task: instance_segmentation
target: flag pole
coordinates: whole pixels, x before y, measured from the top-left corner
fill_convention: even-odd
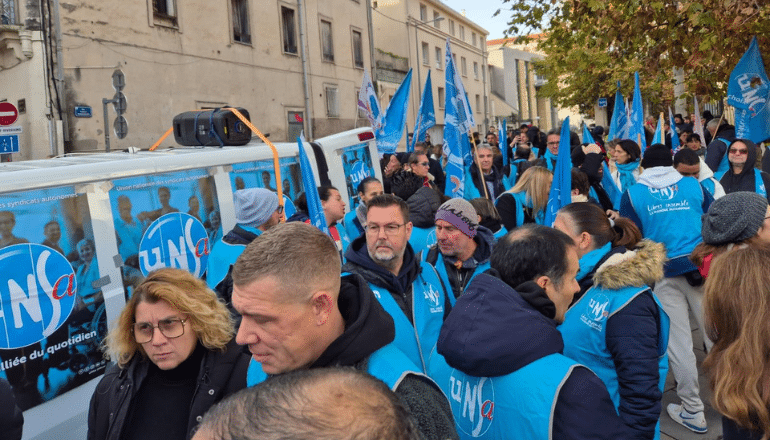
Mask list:
[[[482,186],[484,190],[484,196],[486,199],[490,199],[487,187],[484,179],[484,175],[482,169],[478,160],[477,151],[476,147],[475,140],[471,131],[469,131],[469,136],[470,142],[473,148],[473,159],[479,171],[479,176]]]

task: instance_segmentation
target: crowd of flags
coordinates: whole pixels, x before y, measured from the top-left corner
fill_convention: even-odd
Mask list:
[[[445,195],[452,197],[463,197],[469,169],[473,162],[471,151],[471,134],[477,125],[462,81],[456,70],[449,39],[447,39],[445,57],[445,89],[446,93],[443,138],[443,152],[447,159],[445,169],[447,181]],[[736,137],[749,139],[758,143],[770,138],[770,81],[767,76],[755,36],[732,72],[728,87],[727,103],[735,108]],[[357,106],[366,114],[376,138],[379,155],[394,153],[406,130],[406,118],[412,80],[411,68],[383,113],[369,73],[365,70]],[[638,143],[643,154],[647,146],[644,125],[644,109],[639,82],[639,73],[635,72],[633,96],[630,104],[623,96],[618,82],[613,111],[609,126],[608,139],[631,139]],[[561,142],[548,204],[545,224],[551,224],[558,209],[570,202],[571,173],[569,117],[562,124]],[[426,132],[436,124],[430,72],[428,72],[422,94],[411,141],[407,143],[407,152],[413,151],[416,143],[424,141]],[[309,193],[308,204],[311,223],[328,233],[317,191],[314,197]],[[315,187],[313,172],[302,145],[305,139],[298,138],[303,181],[305,188]],[[614,203],[622,195],[611,178],[605,162],[603,185]],[[698,101],[694,96],[694,133],[705,139]],[[661,111],[652,143],[665,143],[665,116]],[[499,145],[507,145],[505,120],[498,124]],[[590,131],[584,125],[583,142],[594,143]],[[677,150],[681,147],[678,135],[671,137],[672,149]],[[669,106],[667,118],[672,129],[676,126]],[[503,147],[503,164],[508,165],[507,149]]]

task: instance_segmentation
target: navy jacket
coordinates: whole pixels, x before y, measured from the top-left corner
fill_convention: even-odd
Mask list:
[[[490,270],[474,278],[445,321],[436,349],[451,367],[477,377],[502,376],[513,372],[545,356],[563,351],[563,341],[554,321],[555,307],[542,289],[533,282],[527,282],[514,289],[496,277],[496,271]],[[553,439],[587,440],[628,438],[627,429],[618,416],[605,385],[593,372],[583,367],[577,367],[569,377],[559,393],[554,413]]]

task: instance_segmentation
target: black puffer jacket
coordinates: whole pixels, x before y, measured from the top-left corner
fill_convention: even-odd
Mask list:
[[[116,364],[109,367],[97,387],[91,400],[88,418],[88,440],[119,440],[129,413],[130,403],[142,384],[147,374],[150,361],[137,353],[126,368],[121,369]],[[225,352],[206,350],[201,365],[195,392],[190,408],[189,420],[187,428],[187,439],[191,437],[202,416],[215,404],[227,396],[246,387],[246,372],[251,357],[233,339],[228,344]]]

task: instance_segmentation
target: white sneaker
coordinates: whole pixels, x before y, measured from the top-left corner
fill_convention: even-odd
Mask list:
[[[691,413],[685,409],[682,404],[669,404],[667,407],[667,411],[670,417],[676,422],[696,433],[706,433],[708,429],[703,410],[696,413]]]

